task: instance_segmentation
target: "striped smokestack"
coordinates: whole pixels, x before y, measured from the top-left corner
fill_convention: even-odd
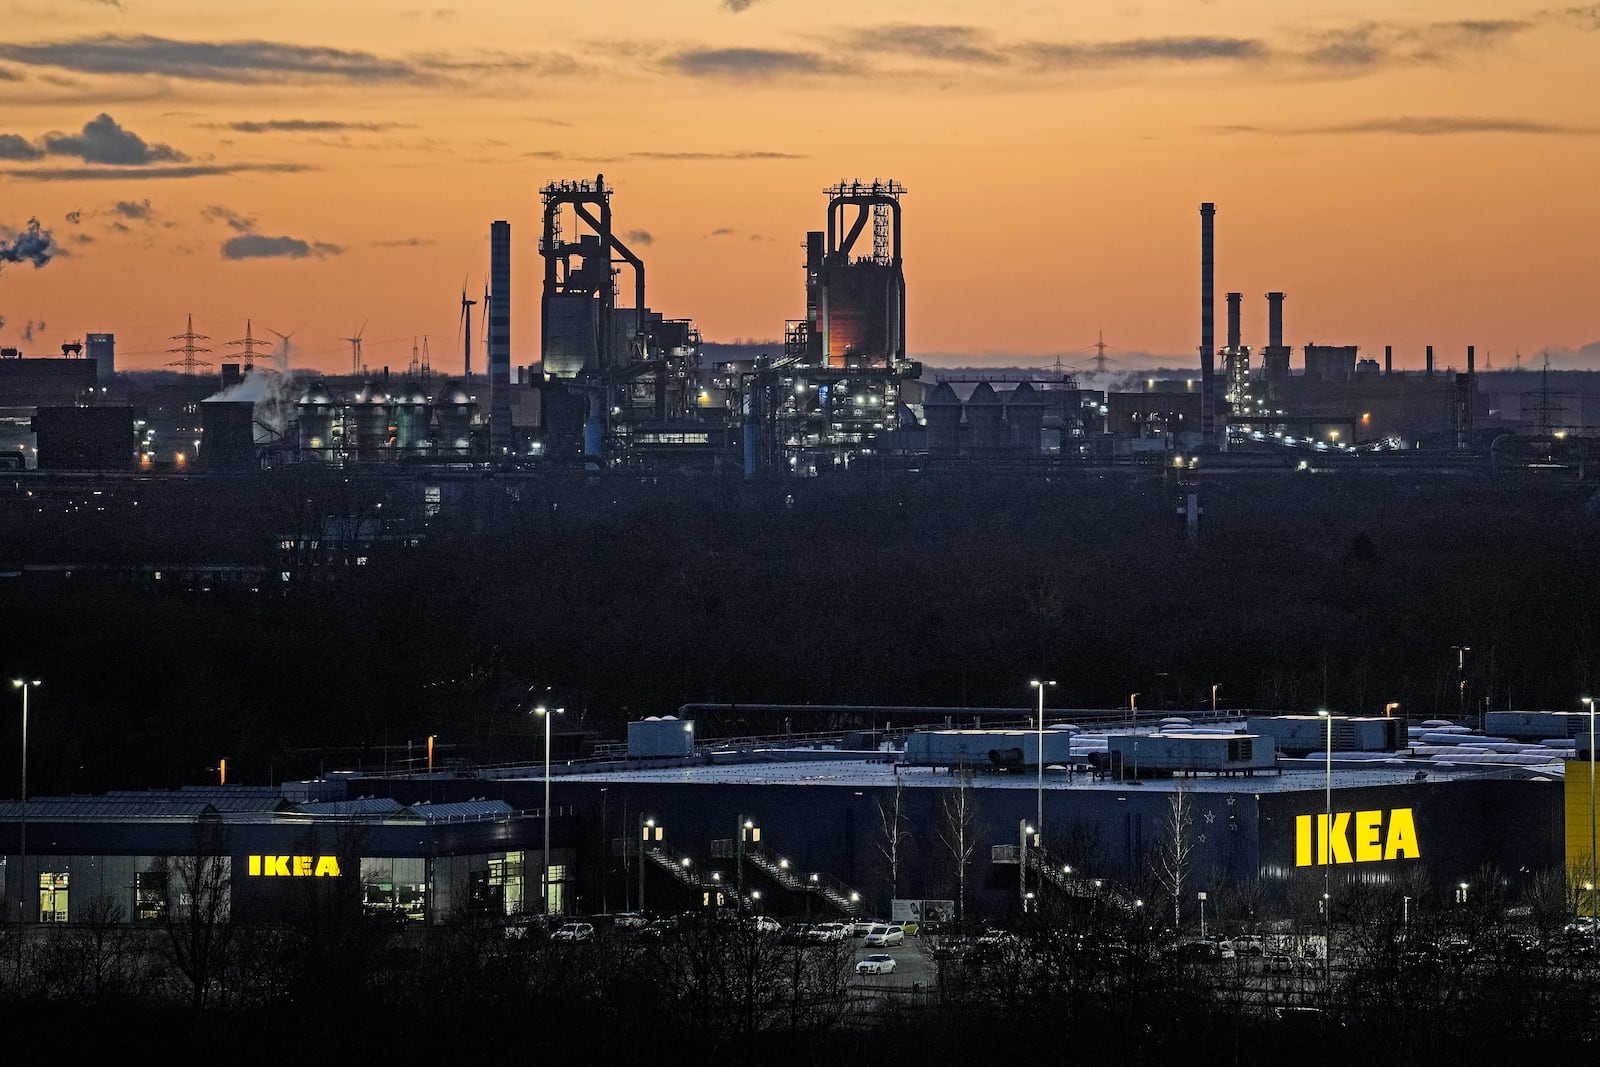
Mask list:
[[[1227,348],[1231,351],[1237,352],[1241,345],[1241,313],[1242,293],[1231,292],[1226,295],[1228,308],[1227,331]]]
[[[1202,396],[1201,401],[1201,424],[1202,436],[1207,443],[1211,442],[1213,433],[1214,329],[1214,227],[1215,203],[1205,202],[1200,205],[1201,225],[1201,343],[1200,347]]]

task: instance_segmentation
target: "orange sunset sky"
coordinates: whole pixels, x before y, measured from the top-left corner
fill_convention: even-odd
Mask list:
[[[904,183],[909,350],[935,362],[1082,363],[1101,329],[1115,358],[1150,352],[1188,361],[1198,343],[1198,202],[1216,201],[1218,345],[1226,291],[1245,292],[1245,343],[1265,345],[1265,291],[1287,291],[1287,343],[1395,345],[1397,366],[1420,367],[1425,343],[1458,366],[1469,343],[1497,369],[1550,348],[1562,363],[1599,339],[1600,5],[1433,0],[1399,6],[1367,0],[1133,0],[1068,4],[958,0],[611,0],[600,5],[484,0],[458,7],[418,8],[365,0],[221,4],[211,0],[0,0],[0,244],[15,251],[30,217],[52,236],[53,260],[0,266],[0,342],[42,356],[91,330],[115,332],[120,369],[158,367],[190,312],[220,363],[251,317],[257,336],[294,331],[294,365],[349,368],[348,337],[365,321],[365,362],[404,367],[414,337],[428,336],[435,369],[459,370],[459,292],[483,293],[491,219],[510,219],[514,242],[513,363],[538,359],[538,185],[605,172],[619,230],[646,259],[651,307],[698,323],[707,339],[774,338],[803,311],[802,236],[824,224],[823,187],[840,179],[894,178]]]

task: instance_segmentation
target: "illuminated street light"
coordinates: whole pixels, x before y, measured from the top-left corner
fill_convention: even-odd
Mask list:
[[[532,712],[544,719],[544,752],[543,775],[544,797],[543,813],[542,914],[550,914],[549,884],[550,880],[550,771],[551,745],[551,720],[553,715],[565,713],[563,708],[548,709],[541,703]],[[430,737],[430,764],[431,760],[431,741]]]
[[[43,684],[40,679],[12,679],[13,687],[21,691],[21,764],[19,830],[19,869],[17,875],[18,901],[17,974],[20,980],[22,956],[22,929],[26,900],[25,893],[27,806],[27,741],[29,704],[28,699],[30,690]]]
[[[1596,764],[1596,726],[1595,697],[1583,697],[1582,702],[1587,706],[1589,722],[1589,785],[1591,844],[1591,885],[1600,885],[1600,850],[1596,846],[1596,784],[1595,780]],[[1590,901],[1590,915],[1592,919],[1597,915],[1594,898],[1591,890]]]
[[[1462,720],[1460,725],[1466,725],[1465,718],[1465,688],[1464,659],[1466,652],[1471,651],[1471,646],[1458,645],[1450,647],[1458,653],[1458,717]]]
[[[1027,907],[1026,902],[1028,898],[1026,872],[1028,856],[1029,840],[1036,832],[1035,827],[1030,826],[1024,818],[1019,824],[1019,903],[1025,912]]]
[[[1042,789],[1045,758],[1044,753],[1044,702],[1045,688],[1056,686],[1056,681],[1031,680],[1029,685],[1038,691],[1038,710],[1036,723],[1037,731],[1037,772],[1036,825],[1042,829],[1043,824],[1042,811]],[[1070,754],[1068,762],[1070,766]]]
[[[644,914],[646,852],[649,844],[663,840],[664,826],[658,825],[654,817],[645,817],[641,812],[639,859],[639,889],[638,900],[640,913]]]
[[[1325,820],[1322,830],[1322,840],[1321,859],[1324,866],[1324,882],[1325,958],[1331,961],[1331,875],[1332,859],[1331,836],[1333,827],[1331,798],[1332,736],[1333,717],[1327,710],[1322,709],[1317,712],[1326,722],[1325,806]]]

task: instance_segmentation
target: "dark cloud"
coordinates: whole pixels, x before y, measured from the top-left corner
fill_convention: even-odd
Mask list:
[[[726,10],[736,13],[740,13],[746,10],[755,4],[759,0],[722,0],[721,6]]]
[[[628,243],[646,246],[653,244],[653,235],[648,231],[640,229],[626,231],[623,236]]]
[[[207,124],[209,128],[217,128],[252,134],[279,132],[380,132],[403,127],[394,123],[349,122],[329,120],[281,119],[279,120],[241,121],[219,124]]]
[[[1587,6],[1552,9],[1540,13],[1542,17],[1574,22],[1587,29],[1600,30],[1600,4],[1593,4]]]
[[[45,135],[42,146],[45,152],[52,155],[75,156],[87,163],[117,166],[140,166],[154,163],[183,162],[188,159],[184,154],[167,145],[148,143],[136,134],[122,127],[108,114],[102,113],[86,124],[78,135],[51,133]]]
[[[386,59],[364,51],[298,45],[267,41],[182,41],[147,35],[123,36],[110,34],[63,41],[0,45],[0,56],[18,63],[100,75],[155,75],[167,78],[241,84],[297,82],[325,82],[384,83],[427,80],[428,73],[405,61]]]
[[[467,74],[477,78],[489,75],[506,74],[528,74],[549,77],[572,75],[582,72],[583,67],[574,57],[560,53],[513,53],[496,50],[485,49],[465,54],[439,53],[422,53],[413,57],[420,68],[432,74],[449,75]]]
[[[945,25],[889,24],[859,31],[850,41],[852,47],[863,50],[900,53],[927,59],[979,65],[996,65],[1006,62],[1006,54],[988,43],[986,32],[973,27]]]
[[[0,264],[30,262],[36,270],[47,265],[53,257],[61,251],[50,231],[44,230],[37,218],[30,218],[25,228],[13,236],[0,239]]]
[[[708,236],[713,237],[733,236],[739,234],[740,231],[734,228],[724,227],[720,227],[711,231]]]
[[[228,175],[240,173],[297,173],[315,169],[306,165],[289,163],[267,163],[263,164],[204,164],[157,167],[101,167],[12,169],[0,171],[2,176],[19,179],[55,181],[86,180],[119,180],[174,179]]]
[[[68,224],[77,225],[81,222],[82,212],[78,210],[75,210],[67,213],[64,217]]]
[[[801,154],[771,151],[697,152],[677,152],[640,151],[628,153],[628,158],[664,161],[727,161],[750,160],[793,160],[810,158]]]
[[[1359,70],[1399,63],[1436,65],[1449,63],[1465,55],[1494,48],[1532,27],[1533,23],[1522,20],[1455,20],[1417,25],[1371,22],[1316,31],[1305,36],[1303,47],[1295,57],[1316,67],[1349,70]]]
[[[112,210],[115,214],[123,218],[138,221],[149,221],[154,213],[150,200],[146,199],[142,201],[118,201],[113,205]]]
[[[697,49],[684,51],[669,57],[666,61],[669,68],[693,77],[713,77],[763,79],[785,76],[826,74],[842,69],[835,63],[816,53],[775,49],[747,48]]]
[[[1191,63],[1225,61],[1259,61],[1268,57],[1271,52],[1264,42],[1251,38],[1194,36],[1180,37],[1137,38],[1119,41],[1080,43],[1031,43],[1018,48],[1018,54],[1031,65],[1047,69],[1099,67],[1143,63]]]
[[[24,138],[14,134],[0,134],[0,159],[16,161],[29,161],[41,158],[44,154],[43,150]]]
[[[202,209],[200,213],[201,217],[209,221],[218,221],[241,233],[249,233],[254,231],[256,224],[256,219],[245,216],[223,205],[208,205]]]
[[[1358,122],[1286,131],[1301,134],[1360,134],[1371,133],[1419,136],[1437,136],[1486,133],[1573,136],[1591,136],[1600,133],[1600,126],[1581,126],[1513,118],[1464,116],[1400,116],[1364,120]]]
[[[231,238],[222,244],[221,253],[223,258],[233,260],[260,258],[285,258],[298,259],[313,256],[320,257],[340,254],[344,250],[340,246],[318,242],[311,242],[288,236],[270,236],[251,233]]]
[[[371,242],[372,247],[395,248],[415,248],[431,246],[437,243],[434,239],[415,237],[384,239]]]

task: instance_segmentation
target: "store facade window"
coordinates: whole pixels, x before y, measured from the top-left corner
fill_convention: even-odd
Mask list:
[[[362,906],[365,913],[394,915],[413,921],[426,921],[428,902],[427,859],[418,858],[367,857],[360,860]]]
[[[507,852],[503,857],[491,857],[488,861],[488,881],[491,899],[498,897],[503,907],[503,914],[508,915],[520,914],[524,909],[526,877],[526,852]]]
[[[137,871],[134,876],[134,900],[133,917],[136,922],[158,922],[166,915],[168,904],[168,880],[166,870]]]
[[[39,876],[39,901],[38,922],[68,922],[70,913],[69,906],[70,874],[66,872],[41,872]]]

